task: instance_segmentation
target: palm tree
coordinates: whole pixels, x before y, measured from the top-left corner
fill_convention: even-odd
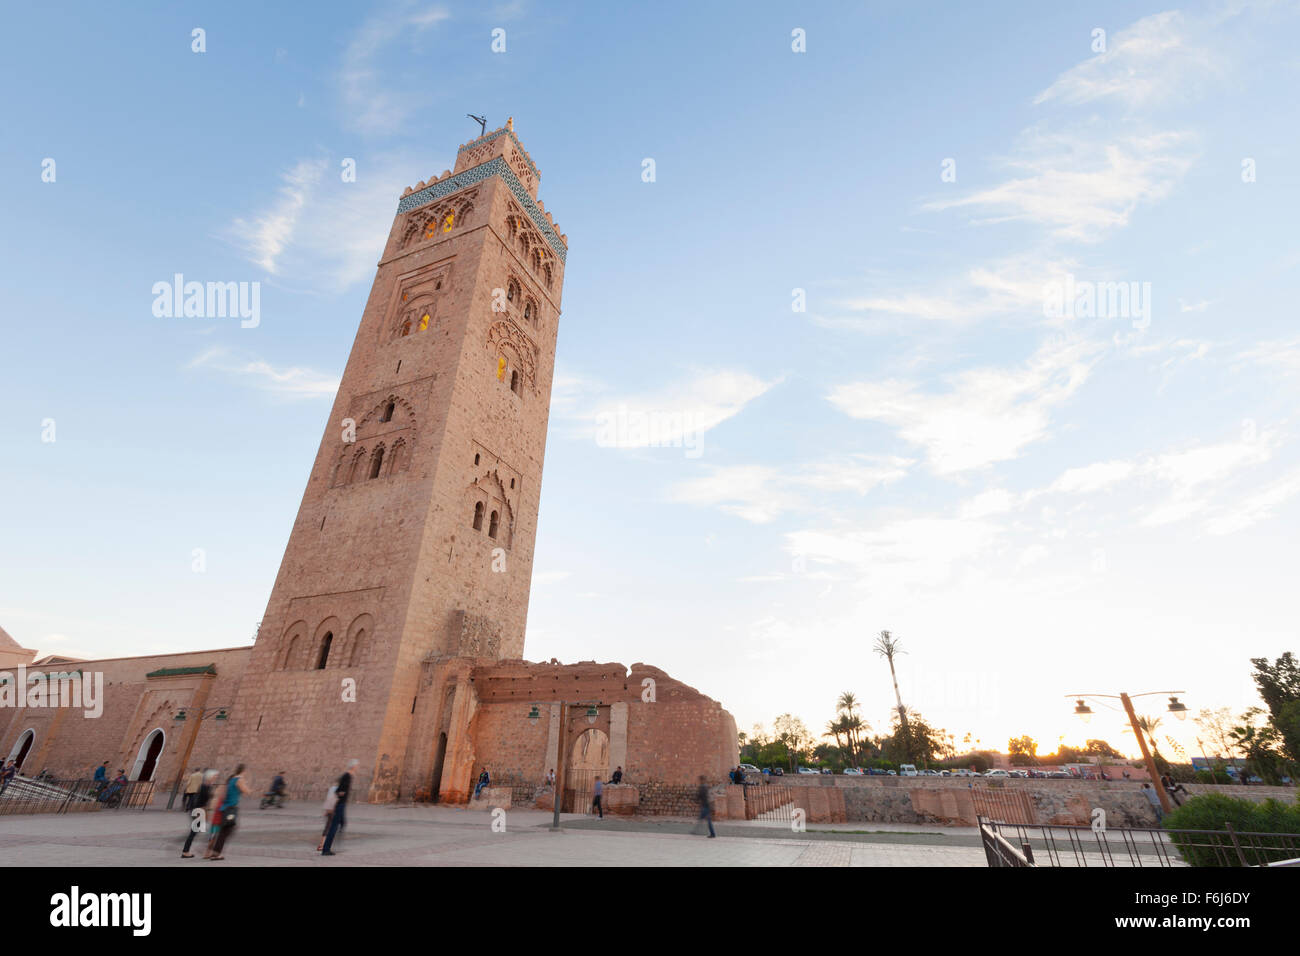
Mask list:
[[[870,725],[856,715],[850,716],[846,715],[844,719],[845,728],[851,737],[851,746],[854,752],[854,766],[860,766],[861,758],[866,748],[862,741],[864,731],[870,732]]]
[[[1155,737],[1155,733],[1162,721],[1161,717],[1138,716],[1136,722],[1139,728],[1146,736],[1151,746],[1153,754],[1158,754],[1158,745]]]
[[[861,722],[857,719],[856,709],[859,703],[854,693],[845,691],[841,694],[837,701],[837,713],[843,714],[842,726],[848,740],[850,761],[853,766],[857,766],[858,758],[858,743],[857,732],[861,727]]]
[[[901,642],[897,639],[892,637],[888,630],[882,630],[873,648],[876,653],[886,658],[889,664],[895,690],[897,707],[903,739],[903,747],[905,756],[910,760],[910,729],[908,724],[906,711],[902,702],[897,681],[894,660],[896,654],[904,653],[901,649]]]
[[[833,736],[837,748],[842,748],[840,737],[844,730],[842,717],[840,719],[828,722],[826,732],[822,736]]]

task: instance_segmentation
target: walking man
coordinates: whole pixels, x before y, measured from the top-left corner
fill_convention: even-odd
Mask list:
[[[336,790],[336,802],[327,833],[320,854],[325,856],[334,855],[331,848],[338,832],[346,823],[345,812],[346,804],[351,790],[353,779],[353,771],[361,762],[356,759],[350,759],[345,771],[339,779]]]
[[[600,777],[596,776],[594,783],[594,796],[592,805],[592,809],[598,812],[600,818],[603,819],[602,797],[603,787]]]
[[[704,775],[700,775],[697,799],[700,804],[700,811],[699,818],[707,822],[709,838],[714,838],[716,834],[712,822],[709,789]]]

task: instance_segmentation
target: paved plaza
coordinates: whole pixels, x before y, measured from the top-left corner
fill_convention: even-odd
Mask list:
[[[493,832],[490,814],[453,807],[360,805],[349,808],[348,825],[332,859],[314,852],[321,831],[315,802],[310,807],[291,804],[283,809],[246,809],[227,847],[225,861],[202,861],[202,840],[195,839],[196,858],[179,857],[188,821],[182,812],[157,809],[68,814],[0,815],[0,851],[6,865],[42,866],[470,866],[985,866],[984,854],[974,830],[931,827],[891,827],[876,824],[814,825],[804,834],[769,825],[735,822],[716,823],[717,839],[692,834],[692,821],[663,819],[604,820],[565,814],[562,833],[551,832],[551,813],[513,809],[504,816],[505,832]]]

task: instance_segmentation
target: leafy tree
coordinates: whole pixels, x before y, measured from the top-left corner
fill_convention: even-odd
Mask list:
[[[1032,766],[1038,764],[1037,751],[1037,742],[1027,735],[1019,737],[1011,738],[1008,742],[1008,753],[1012,764],[1018,766]]]
[[[1300,664],[1292,652],[1286,652],[1270,665],[1268,658],[1252,658],[1255,671],[1252,677],[1267,708],[1273,728],[1278,734],[1285,753],[1291,760],[1300,761],[1300,714],[1288,706],[1300,700]]]
[[[777,717],[774,722],[774,728],[777,741],[781,743],[785,749],[791,771],[795,771],[796,763],[803,753],[812,743],[812,737],[802,720],[787,713]]]
[[[1122,760],[1126,758],[1103,740],[1089,739],[1085,745],[1085,753],[1092,755]]]
[[[946,769],[973,769],[980,774],[992,769],[994,762],[994,753],[987,751],[971,751],[959,756],[952,756],[945,760],[941,766]]]
[[[919,713],[905,709],[893,718],[893,734],[880,740],[880,747],[886,759],[898,763],[919,763],[923,766],[954,755],[944,730],[930,726]]]
[[[1234,740],[1246,759],[1246,772],[1259,776],[1267,784],[1279,784],[1286,761],[1281,749],[1283,742],[1282,735],[1272,724],[1261,720],[1264,713],[1260,708],[1250,708],[1240,718],[1241,724],[1231,731]]]
[[[1230,733],[1237,722],[1228,707],[1221,707],[1216,709],[1204,708],[1200,710],[1195,718],[1195,722],[1215,752],[1213,756],[1231,758],[1236,745]]]

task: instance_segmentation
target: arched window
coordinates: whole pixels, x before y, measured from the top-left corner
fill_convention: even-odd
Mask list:
[[[488,533],[490,537],[495,539],[497,537],[498,525],[498,512],[494,509],[490,515],[489,529]]]
[[[381,423],[386,423],[391,421],[395,410],[395,402],[390,401],[385,407],[380,420]]]
[[[508,217],[507,224],[509,238],[514,239],[517,233],[517,221],[512,217]]]
[[[531,261],[532,269],[536,272],[540,271],[542,259],[540,251],[536,249],[534,249],[531,256]]]
[[[484,504],[481,502],[476,503],[473,522],[473,529],[477,531],[482,531]]]
[[[474,457],[474,464],[475,466],[479,465],[480,461],[480,454],[476,453]]]
[[[370,469],[368,477],[371,479],[378,478],[384,457],[384,448],[381,446],[375,450],[372,457]]]
[[[298,639],[296,635],[290,639],[282,663],[282,669],[286,670],[290,668],[294,660],[294,655],[296,648]]]
[[[345,483],[349,484],[359,479],[361,473],[362,463],[364,460],[365,452],[365,448],[360,448],[353,457],[347,472]]]
[[[530,301],[526,303],[524,311],[524,319],[531,320],[533,316],[533,303]]]
[[[517,284],[512,281],[507,284],[507,300],[513,302],[517,298],[519,291]]]
[[[543,271],[545,284],[549,289],[552,285],[552,270],[550,266],[546,265]]]
[[[390,474],[396,474],[401,466],[405,451],[405,441],[400,439],[393,445],[388,472]]]
[[[348,666],[356,666],[362,661],[364,650],[364,644],[366,633],[364,629],[357,632],[353,642],[349,659]]]
[[[320,654],[316,669],[325,669],[327,664],[328,659],[333,638],[332,632],[327,632],[322,642]]]
[[[409,335],[411,330],[411,324],[409,320],[408,320],[403,323],[400,332],[400,336],[404,337]]]
[[[428,312],[422,313],[418,326],[418,331],[426,331],[430,322],[430,316]]]
[[[520,394],[519,374],[517,370],[513,370],[511,374],[511,390],[517,394]]]

